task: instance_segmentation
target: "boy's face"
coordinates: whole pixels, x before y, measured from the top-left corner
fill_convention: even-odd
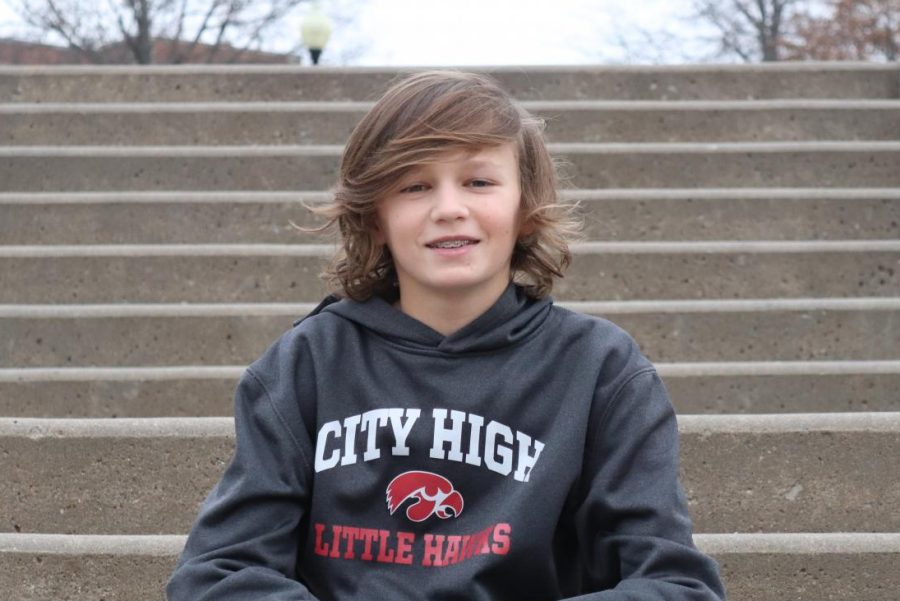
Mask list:
[[[518,165],[512,143],[500,146],[485,148],[472,154],[462,151],[452,151],[438,162],[422,165],[403,176],[376,206],[375,240],[390,249],[397,272],[401,295],[408,298],[424,299],[450,296],[489,300],[498,298],[509,282],[511,256],[520,231],[520,191]]]

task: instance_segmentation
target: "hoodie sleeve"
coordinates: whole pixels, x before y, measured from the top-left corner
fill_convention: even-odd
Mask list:
[[[678,478],[678,435],[675,414],[663,383],[653,367],[644,367],[628,378],[603,410],[590,434],[582,479],[580,500],[575,517],[580,549],[586,570],[583,590],[596,591],[577,598],[584,601],[720,601],[726,598],[716,562],[699,551],[693,544],[691,523],[684,494]]]
[[[316,599],[306,587],[295,579],[300,523],[308,507],[311,473],[298,432],[304,428],[289,428],[300,415],[293,415],[293,379],[282,371],[266,379],[268,387],[252,369],[246,370],[235,392],[235,418],[236,442],[234,455],[223,476],[206,499],[194,524],[181,557],[167,587],[168,601],[308,601]]]

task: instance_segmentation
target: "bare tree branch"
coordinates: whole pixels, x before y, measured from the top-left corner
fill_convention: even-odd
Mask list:
[[[62,39],[71,49],[94,62],[129,60],[115,51],[117,46],[127,52],[133,62],[142,63],[153,62],[155,49],[161,50],[159,59],[168,62],[238,60],[251,48],[261,48],[268,40],[266,33],[281,23],[294,9],[309,0],[109,0],[99,3],[94,0],[21,0],[19,12],[30,28],[40,36],[49,32]],[[161,39],[166,41],[165,47],[158,46]]]
[[[782,45],[784,26],[788,16],[788,10],[799,0],[695,0],[694,7],[696,17],[706,21],[719,31],[720,56],[735,55],[748,62],[755,60],[772,61],[779,60],[779,51]]]

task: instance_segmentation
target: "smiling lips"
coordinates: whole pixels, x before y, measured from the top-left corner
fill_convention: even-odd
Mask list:
[[[478,240],[467,238],[442,238],[430,243],[426,244],[429,248],[452,249],[460,248],[465,246],[477,244]]]

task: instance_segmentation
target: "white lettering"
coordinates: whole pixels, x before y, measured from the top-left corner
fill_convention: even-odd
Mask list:
[[[345,443],[344,450],[344,454],[341,460],[341,465],[343,466],[356,463],[357,457],[355,450],[356,436],[357,428],[361,420],[361,415],[355,415],[345,418],[344,423]]]
[[[509,427],[494,421],[490,421],[486,427],[485,446],[485,465],[491,470],[506,476],[512,471],[513,451],[512,446],[503,446],[496,441],[498,435],[504,439],[507,444],[511,445],[513,441],[513,433]],[[499,462],[497,459],[498,455],[500,458]]]
[[[394,408],[389,410],[390,421],[396,443],[392,449],[392,455],[397,456],[409,456],[410,450],[406,443],[407,438],[413,426],[419,417],[421,412],[419,409],[408,409]],[[407,418],[405,424],[402,421],[404,412]]]
[[[324,424],[317,435],[315,462],[314,468],[317,473],[334,467],[338,464],[340,457],[339,449],[335,449],[327,459],[324,457],[328,436],[332,435],[336,438],[340,438],[341,426],[340,421],[332,421]]]
[[[466,463],[476,466],[481,466],[480,441],[480,436],[484,421],[481,416],[474,414],[469,414],[468,420],[471,425],[469,445],[469,449],[465,459]]]
[[[433,444],[430,453],[430,458],[441,459],[448,459],[452,461],[463,461],[463,456],[461,451],[462,429],[466,413],[452,409],[451,413],[452,426],[448,430],[444,426],[448,412],[444,409],[433,409],[434,427]],[[450,443],[450,450],[448,457],[444,450],[445,443]]]
[[[380,451],[376,445],[378,427],[386,425],[389,418],[389,409],[376,409],[368,411],[362,415],[362,422],[361,431],[367,431],[367,447],[363,457],[363,461],[370,461],[380,458]]]
[[[516,436],[518,443],[518,455],[517,468],[514,475],[515,479],[522,482],[528,482],[531,471],[537,462],[539,456],[545,445],[541,441],[534,440],[534,451],[533,456],[529,454],[528,450],[532,442],[532,438],[523,432],[517,431]]]

